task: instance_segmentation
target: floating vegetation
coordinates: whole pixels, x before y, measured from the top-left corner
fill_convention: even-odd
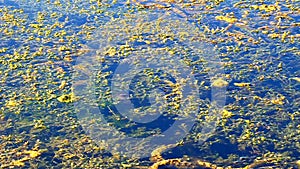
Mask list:
[[[234,83],[235,86],[242,87],[249,87],[250,85],[250,83]]]
[[[148,0],[116,1],[85,0],[67,1],[63,0],[47,1],[31,0],[21,1],[5,0],[0,2],[0,168],[46,168],[50,166],[57,168],[165,168],[169,167],[184,168],[300,168],[300,134],[300,64],[300,31],[299,1],[293,0],[271,2],[258,0],[247,1],[203,0]],[[79,100],[105,109],[111,118],[109,125],[114,125],[133,136],[158,135],[162,133],[161,128],[140,127],[135,123],[130,123],[113,109],[107,109],[129,98],[142,106],[136,108],[134,117],[147,120],[156,119],[155,112],[166,111],[167,122],[188,116],[190,111],[198,110],[194,125],[187,135],[175,144],[167,144],[154,150],[149,158],[137,159],[108,152],[106,144],[97,144],[85,129],[89,126],[97,126],[100,122],[98,117],[91,113],[87,124],[79,123],[79,115],[74,106]],[[119,83],[120,94],[113,93],[110,89],[113,72],[116,64],[129,62],[139,65],[142,57],[148,63],[158,63],[163,61],[149,57],[163,56],[160,59],[171,59],[180,56],[182,64],[188,66],[195,77],[195,81],[191,82],[189,78],[175,81],[167,74],[175,75],[179,72],[165,72],[177,67],[163,69],[166,74],[147,69],[140,78],[149,83],[131,82],[134,90],[127,93],[122,92],[126,84]],[[100,44],[86,45],[98,40],[95,32],[106,28],[111,30],[102,33],[108,38],[100,40],[113,44],[93,56],[96,64],[102,63],[101,69],[94,75],[88,62],[78,65],[76,61],[94,48],[98,49]],[[155,13],[162,13],[176,17],[190,23],[191,27],[182,27],[181,22],[172,22],[159,18],[153,18],[153,22],[143,23],[134,19],[136,15],[147,16]],[[204,42],[212,45],[217,52],[217,56],[212,56],[212,62],[200,56],[204,52],[191,46],[186,46],[181,42]],[[226,102],[222,110],[210,112],[212,90],[226,89]],[[97,104],[88,96],[76,97],[72,86],[87,85],[98,85],[96,90],[87,90],[86,93],[96,93]],[[199,87],[199,98],[185,97],[182,84]],[[213,133],[201,133],[204,122],[216,122],[216,127]],[[85,76],[74,84],[72,77],[77,74],[75,70],[81,70]],[[187,111],[180,111],[182,104],[192,99],[197,100],[194,104],[189,104]],[[113,78],[119,81],[131,78],[121,74]],[[129,151],[144,150],[146,145],[140,145]],[[92,73],[96,83],[88,84]],[[99,132],[114,134],[99,127]],[[134,54],[138,56],[132,60],[125,60]],[[199,140],[205,137],[210,138],[200,144]],[[209,115],[220,113],[220,118]],[[181,129],[186,131],[186,125],[182,124]],[[160,85],[160,90],[150,93]],[[123,40],[124,34],[132,35]],[[100,53],[106,57],[97,57]],[[217,68],[224,70],[221,74]],[[135,131],[125,131],[130,128]],[[171,136],[176,138],[178,133]],[[170,26],[166,28],[168,22]]]
[[[75,97],[74,93],[70,93],[72,94],[64,94],[57,98],[58,101],[61,102],[67,103],[74,102],[75,101]],[[61,88],[61,86],[58,87]]]
[[[215,87],[224,87],[228,86],[229,83],[221,78],[219,78],[217,79],[212,82],[212,86]]]
[[[233,23],[237,22],[237,18],[236,18],[232,16],[231,17],[225,16],[216,16],[215,19],[218,20],[225,21],[229,23]]]

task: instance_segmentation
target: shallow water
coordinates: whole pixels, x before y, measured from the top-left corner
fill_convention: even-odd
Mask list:
[[[0,52],[0,164],[1,168],[150,168],[203,168],[224,167],[242,168],[299,168],[300,96],[300,55],[299,46],[300,31],[299,1],[214,1],[178,2],[158,0],[152,1],[83,1],[79,0],[69,1],[14,1],[2,0],[0,4],[1,19]]]

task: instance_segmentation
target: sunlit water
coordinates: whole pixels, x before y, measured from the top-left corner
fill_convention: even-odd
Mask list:
[[[179,109],[183,102],[180,91],[175,84],[179,84],[178,76],[168,68],[158,71],[153,69],[133,71],[136,75],[129,85],[130,91],[111,93],[113,80],[121,83],[132,75],[125,75],[118,77],[112,75],[117,69],[120,63],[132,63],[143,59],[137,57],[133,60],[125,60],[129,56],[147,50],[150,56],[160,56],[159,50],[164,54],[176,57],[192,70],[194,78],[192,82],[198,88],[197,111],[195,122],[185,137],[175,142],[178,146],[162,153],[164,159],[181,158],[193,166],[202,168],[194,162],[200,160],[221,166],[244,167],[262,159],[268,160],[254,167],[289,168],[299,168],[299,140],[300,70],[299,47],[300,29],[299,2],[290,1],[282,2],[244,2],[230,1],[222,2],[214,1],[195,4],[171,3],[155,1],[145,1],[138,3],[87,1],[14,1],[2,0],[0,4],[1,8],[0,75],[1,79],[0,100],[0,152],[0,168],[16,167],[31,168],[118,168],[147,167],[163,159],[150,160],[150,155],[140,159],[130,158],[113,154],[103,145],[99,144],[87,130],[91,124],[96,124],[98,115],[92,116],[84,124],[76,106],[78,102],[94,104],[110,125],[126,135],[137,138],[146,138],[152,135],[163,133],[170,128],[179,117],[186,117]],[[162,15],[168,12],[171,17],[191,25],[191,27],[178,23],[179,28],[193,36],[184,37],[181,33],[156,35],[165,30],[152,31],[137,28],[124,35],[119,34],[128,26],[140,26],[142,22],[130,20],[129,14],[141,20],[140,14],[154,16],[148,20],[157,21],[156,14]],[[208,139],[200,143],[199,138],[204,137],[201,133],[208,115],[214,99],[212,95],[213,87],[226,88],[226,98],[225,103],[215,117],[217,124],[213,132],[209,134]],[[192,42],[203,42],[214,46],[217,60],[204,58],[191,47]],[[77,98],[74,87],[89,84],[93,82],[94,88],[88,88],[94,97],[92,101],[89,96]],[[84,72],[88,78],[74,81],[78,70]],[[128,114],[120,112],[126,108],[127,103],[131,103],[137,114],[127,110]],[[78,64],[78,58],[95,58],[94,62]],[[99,32],[107,29],[106,39],[99,39]],[[94,56],[99,51],[104,57],[99,59]],[[109,50],[100,44],[113,44]],[[109,132],[100,127],[97,132]],[[171,30],[177,30],[175,21]],[[221,71],[216,70],[212,65],[217,65]],[[150,60],[156,63],[163,62],[158,60]],[[221,84],[214,86],[217,79]],[[94,70],[94,65],[102,65]],[[116,40],[108,43],[109,38]],[[162,19],[162,25],[168,22]],[[162,26],[166,30],[170,28]]]

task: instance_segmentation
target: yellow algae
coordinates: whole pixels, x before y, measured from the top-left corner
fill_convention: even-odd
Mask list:
[[[223,16],[216,16],[215,19],[218,20],[225,21],[229,23],[233,23],[237,22],[237,18],[233,17]]]
[[[69,51],[71,49],[66,46],[60,46],[58,50],[61,51]]]
[[[217,79],[212,82],[212,86],[215,87],[224,87],[228,86],[229,83],[221,78],[219,78]]]
[[[34,120],[35,123],[34,128],[37,129],[45,129],[48,128],[44,125],[44,121],[42,120]]]
[[[0,51],[0,53],[2,53],[6,52],[8,48],[1,48]]]
[[[242,16],[243,18],[247,18],[250,13],[249,11],[244,11]]]
[[[130,164],[121,164],[123,168],[132,168],[132,165]]]
[[[280,69],[284,68],[283,67],[283,63],[281,62],[276,66]]]
[[[247,131],[246,132],[243,136],[242,134],[241,138],[242,140],[246,140],[250,138],[251,136],[251,132]]]
[[[283,33],[281,37],[281,41],[284,42],[284,41],[289,34],[291,32],[287,31]]]
[[[16,64],[10,63],[9,66],[10,69],[13,70],[17,69],[18,67],[18,65]]]
[[[298,168],[300,168],[300,160],[298,160],[295,162]]]
[[[53,4],[57,6],[61,6],[61,2],[59,0],[55,0]]]
[[[14,100],[9,100],[6,104],[7,107],[13,107],[17,106],[18,103]]]
[[[64,88],[66,86],[66,82],[67,81],[63,80],[60,85],[59,88],[60,90]]]
[[[41,28],[42,24],[30,24],[29,26],[33,28],[37,28],[35,29],[40,28]]]
[[[71,93],[69,94],[64,94],[57,98],[58,101],[61,102],[68,103],[72,102],[76,100],[76,98],[74,94],[75,93]]]
[[[268,12],[272,12],[278,9],[280,9],[280,5],[279,7],[278,4],[272,5],[261,4],[263,5],[252,5],[251,8],[255,10],[258,10]]]
[[[264,81],[264,83],[269,83],[269,81],[264,81],[266,79],[273,78],[274,69],[268,69],[268,66],[274,67],[274,63],[277,63],[277,59],[281,59],[281,58],[276,58],[277,54],[272,51],[268,47],[268,40],[267,43],[263,41],[266,39],[261,37],[260,35],[265,37],[263,34],[269,35],[269,39],[266,40],[278,39],[274,41],[270,41],[270,46],[279,48],[279,50],[274,50],[274,52],[280,51],[282,49],[285,50],[285,47],[289,45],[288,43],[283,44],[282,41],[288,42],[296,42],[300,36],[294,34],[294,29],[296,23],[290,23],[290,21],[284,18],[281,18],[280,26],[285,24],[293,27],[290,29],[276,28],[277,20],[273,18],[276,17],[277,13],[262,16],[260,11],[275,11],[277,7],[268,5],[267,8],[265,6],[261,6],[262,1],[254,4],[258,4],[256,8],[258,11],[255,13],[252,11],[243,11],[244,9],[251,10],[247,8],[249,7],[249,3],[241,4],[242,2],[234,6],[239,6],[243,10],[236,13],[243,13],[243,20],[247,20],[244,26],[238,26],[239,22],[244,22],[237,17],[236,19],[233,15],[225,15],[216,17],[217,20],[222,20],[219,22],[230,23],[229,26],[231,32],[232,31],[232,35],[228,36],[226,34],[222,34],[220,30],[224,30],[222,26],[218,28],[214,28],[214,26],[205,26],[205,23],[202,22],[206,20],[206,18],[202,21],[200,17],[194,20],[199,19],[199,24],[201,21],[206,29],[204,31],[200,29],[199,34],[195,35],[193,33],[194,30],[187,30],[185,28],[180,29],[180,31],[177,31],[178,34],[171,38],[176,39],[179,42],[182,40],[191,40],[193,42],[192,39],[186,39],[191,37],[198,40],[209,41],[222,47],[219,49],[226,49],[227,44],[231,45],[234,40],[235,44],[238,44],[238,48],[234,46],[227,48],[231,50],[221,55],[221,60],[225,59],[225,57],[228,57],[228,63],[225,64],[230,73],[227,77],[224,76],[224,79],[212,79],[212,86],[218,86],[218,87],[228,86],[228,83],[230,80],[242,81],[249,78],[248,75],[259,71],[263,76],[254,79],[256,80]],[[34,21],[23,25],[27,25],[22,33],[26,36],[18,37],[26,42],[21,42],[22,44],[27,45],[26,43],[30,43],[30,46],[32,46],[32,49],[28,50],[28,53],[23,57],[23,50],[16,50],[19,54],[8,59],[9,61],[0,59],[3,64],[7,64],[2,71],[1,76],[9,77],[11,75],[13,82],[18,82],[18,79],[15,80],[13,77],[29,77],[25,79],[30,79],[36,77],[37,81],[34,83],[28,83],[29,81],[25,84],[28,89],[26,88],[24,93],[26,98],[33,98],[37,92],[38,100],[32,104],[34,107],[33,111],[36,107],[37,115],[40,116],[40,112],[43,117],[43,105],[47,105],[46,102],[49,103],[49,108],[52,108],[50,106],[55,107],[58,101],[64,103],[72,102],[72,94],[62,93],[56,97],[56,96],[51,96],[51,98],[56,98],[55,100],[48,99],[50,98],[51,93],[48,94],[45,90],[46,88],[53,88],[53,93],[58,93],[63,91],[59,91],[65,89],[68,83],[57,77],[61,77],[60,74],[64,74],[65,76],[69,76],[68,71],[63,69],[60,72],[59,69],[55,69],[58,66],[61,67],[61,64],[70,65],[64,61],[71,61],[71,59],[76,59],[77,53],[75,57],[74,51],[79,50],[71,44],[76,44],[79,39],[85,42],[86,34],[90,33],[87,31],[87,32],[79,30],[79,32],[84,32],[82,34],[76,33],[77,29],[80,29],[84,27],[77,27],[77,24],[66,27],[68,34],[73,35],[69,40],[64,32],[61,29],[66,29],[62,27],[58,30],[46,30],[49,29],[57,19],[56,18],[61,18],[56,16],[62,16],[63,15],[60,10],[56,10],[57,14],[52,15],[53,11],[47,11],[47,15],[40,13],[38,20],[44,20],[41,22],[43,25],[39,26],[39,22]],[[263,101],[267,101],[268,104],[276,103],[275,104],[283,104],[283,100],[277,97],[272,100],[272,98],[266,99],[254,95],[259,94],[260,89],[259,83],[252,89],[255,91],[249,95],[249,93],[240,93],[245,91],[237,90],[235,87],[228,92],[229,97],[235,97],[243,99],[243,98],[252,97],[252,99],[245,100],[245,102],[249,101],[250,103],[244,104],[248,106],[240,105],[238,101],[235,106],[227,110],[221,110],[223,121],[227,121],[226,118],[233,116],[232,110],[234,113],[242,118],[233,119],[234,123],[239,123],[237,125],[224,125],[224,131],[228,132],[232,138],[238,138],[241,133],[238,132],[236,133],[234,131],[241,131],[240,127],[250,128],[251,132],[253,131],[253,135],[250,132],[248,134],[246,131],[243,139],[251,138],[253,136],[253,138],[257,139],[256,130],[257,127],[268,127],[276,136],[276,132],[272,131],[273,125],[269,122],[268,116],[264,116],[265,114],[260,112],[266,112],[263,107],[264,106]],[[159,37],[155,37],[157,34],[154,29],[148,31],[150,35],[148,36],[147,33],[144,35],[145,32],[142,28],[127,28],[129,30],[128,37],[132,36],[141,36],[141,38],[130,41],[130,46],[134,43],[133,47],[136,48],[133,52],[138,51],[142,56],[144,53],[141,53],[147,50],[140,50],[139,44],[141,44],[141,48],[150,47],[148,49],[152,49],[154,45],[156,48],[153,49],[153,53],[150,53],[154,55],[161,47],[156,47],[159,44]],[[90,166],[97,166],[92,161],[94,161],[94,157],[91,155],[91,160],[88,160],[86,163],[81,163],[87,156],[80,153],[79,154],[68,147],[59,147],[58,150],[54,150],[55,155],[60,161],[63,160],[62,167],[71,168],[77,165],[76,162],[74,163],[72,156],[74,156],[73,154],[76,154],[76,159],[82,166],[78,166],[83,168],[91,168]],[[110,58],[106,58],[107,56],[115,56],[119,54],[123,56],[122,52],[126,52],[130,47],[120,45],[114,46],[114,49],[109,50],[106,57],[101,57],[101,63],[108,67],[111,65]],[[182,93],[180,93],[180,88],[173,83],[167,87],[169,88],[173,88],[172,92],[173,96],[171,97],[174,103],[171,105],[174,106],[173,109],[180,109],[180,104],[177,104],[177,101],[180,101]],[[167,50],[169,54],[178,54],[178,55],[184,54],[182,56],[186,57],[187,62],[185,62],[187,65],[201,63],[201,62],[196,62],[191,63],[188,52],[181,53],[181,49],[176,47],[177,44],[165,44],[169,49],[176,49],[176,50]],[[296,75],[283,69],[279,74],[276,74],[278,78],[286,78],[286,76],[289,76],[292,82],[297,83],[300,81],[300,77],[296,77]],[[23,103],[22,99],[24,99],[22,95],[23,93],[17,94],[16,98],[18,98],[13,105],[8,102],[6,99],[4,103],[8,103],[5,105],[9,107],[19,106],[18,104]],[[52,61],[51,64],[45,63],[39,63],[39,60],[37,60],[38,64],[42,66],[37,66],[35,64],[36,61],[29,60],[32,56],[43,56],[43,57],[38,57],[34,59],[44,58]],[[26,151],[26,154],[23,153],[19,154],[21,156],[25,154],[28,159],[39,157],[38,151]],[[253,63],[254,68],[248,69],[247,68],[239,71],[240,68],[244,68],[248,66],[244,62],[238,62],[244,59],[249,59],[255,62]],[[122,25],[120,24],[115,26],[120,26],[121,28],[116,27],[116,30],[121,32],[110,31],[113,33],[109,34],[109,31],[107,39],[114,39],[110,37],[118,36],[118,33],[122,33]],[[242,150],[245,145],[245,147],[252,147],[255,141],[249,140],[237,145]],[[58,145],[52,145],[55,146],[60,145],[64,139],[64,136],[61,137],[51,137],[51,142]],[[105,8],[97,9],[98,7],[93,6],[88,9],[92,10],[92,13],[95,14],[96,10],[102,10],[106,16],[110,17],[110,13],[105,11]],[[257,31],[257,33],[263,33],[256,36],[255,28],[266,24],[271,24],[269,28],[260,30],[261,32]],[[58,117],[63,115],[68,115],[68,113],[60,111],[59,109],[51,109],[50,115],[55,112],[55,115],[60,115]],[[294,90],[295,85],[286,85],[286,88],[283,89],[284,90],[292,89],[292,92],[285,92],[290,100],[289,93],[298,92]],[[257,158],[265,156],[261,152],[265,152],[263,147],[253,147],[255,150],[259,150]],[[140,165],[133,162],[130,162],[121,165],[125,168],[135,167],[135,165]],[[97,0],[90,0],[90,4],[97,3],[103,5],[104,8],[107,3],[104,0],[103,2],[97,1]],[[204,89],[207,87],[205,84],[206,80],[203,81],[200,83],[195,82],[195,84]],[[220,14],[222,11],[214,11],[216,9],[212,6],[211,11],[206,11],[213,14],[222,15]],[[25,70],[28,68],[29,70],[37,69],[37,73],[31,73],[32,71],[22,74],[22,68]],[[162,4],[171,3],[175,2],[175,1],[168,1],[168,0],[158,0],[152,3],[162,2]],[[10,30],[5,30],[5,27],[11,29],[11,25],[3,25],[2,31],[7,32],[7,34],[10,34]],[[78,148],[76,146],[79,146],[79,149],[81,145],[77,145],[77,140],[70,140],[70,144],[75,145],[72,148]],[[105,100],[107,96],[104,95],[107,92],[104,90],[99,92],[101,95],[98,96]],[[31,101],[36,101],[32,99],[24,100],[24,105],[28,102],[30,105],[28,105],[30,111],[31,110]],[[187,164],[189,161],[186,161],[184,158],[178,161],[174,161],[181,164]],[[267,138],[267,135],[264,135],[264,132],[258,133],[258,135],[262,134],[261,141],[263,141],[265,137],[268,141],[270,138]],[[107,79],[99,79],[99,83],[101,83],[101,86],[103,81],[103,85],[107,85]],[[73,123],[74,122],[69,120],[74,120],[66,116],[64,124],[66,124],[70,122]],[[15,48],[19,48],[14,46],[6,51],[4,51],[2,53],[13,52]],[[292,101],[288,102],[291,105],[291,109],[297,109],[296,105]],[[122,43],[117,43],[124,40],[122,37],[112,41],[118,42],[113,44],[122,44]],[[8,161],[8,165],[11,165],[15,157],[7,158]],[[175,6],[180,8],[183,1],[176,1]],[[245,85],[241,83],[232,84],[234,86],[244,87],[249,85]],[[2,118],[2,114],[7,113],[5,108],[0,110],[0,118]],[[60,46],[64,45],[70,49],[70,51],[62,49],[59,49]],[[209,32],[211,34],[214,34],[214,37],[205,36],[205,31]],[[294,64],[288,63],[289,61],[282,61],[286,67]],[[68,22],[67,20],[58,22],[63,22],[69,24],[72,21],[71,16]],[[35,127],[43,127],[42,123],[36,123]],[[244,50],[249,50],[249,54],[239,53]],[[146,45],[142,43],[138,43],[135,45],[135,41],[144,42],[151,45]],[[287,139],[284,140],[289,140],[290,138],[289,135],[292,135],[293,131],[290,131],[290,134],[287,134]],[[277,145],[286,145],[285,142],[280,142],[275,143]],[[32,162],[28,162],[28,167],[35,167],[30,165],[36,165]],[[7,89],[10,94],[10,88],[3,87],[2,91],[5,91]],[[108,105],[109,103],[105,103],[101,102],[98,104],[103,105],[103,107]],[[253,116],[253,121],[256,121],[251,123],[250,120],[245,120],[245,122],[242,121],[245,118],[248,119],[252,119]],[[3,98],[11,98],[10,95],[5,96],[6,93],[2,95]],[[263,123],[259,123],[261,119],[266,118],[266,122]],[[90,24],[94,24],[92,23],[94,17],[89,17]],[[51,42],[54,42],[55,46],[51,46],[49,47],[47,42],[50,42],[49,45],[51,45]],[[85,13],[86,7],[78,7],[77,11],[83,8]],[[111,161],[111,163],[115,163],[120,166],[119,161]],[[232,163],[228,157],[228,162],[225,163],[229,165]],[[28,62],[33,65],[30,67],[25,64]],[[260,42],[260,45],[258,46],[253,45],[255,43]],[[72,27],[76,29],[76,32],[72,32]],[[102,25],[101,17],[98,18],[98,22],[100,21]],[[280,106],[268,105],[268,106],[274,106],[277,109]],[[256,168],[251,166],[251,164],[246,168]],[[89,146],[84,147],[88,152]],[[46,2],[53,5],[53,1]],[[231,57],[232,52],[235,51],[234,56]],[[295,121],[297,120],[298,116],[295,114]],[[256,161],[256,159],[249,159],[249,161]],[[293,50],[292,53],[298,52],[298,50]],[[26,59],[26,63],[23,63],[23,58]],[[247,43],[248,38],[252,44]],[[18,64],[15,63],[22,62],[20,67]],[[277,66],[280,68],[283,66],[281,64]],[[277,137],[274,137],[274,141],[277,141]],[[38,162],[44,162],[41,158]],[[20,160],[20,166],[24,165]],[[17,30],[14,35],[18,36]],[[170,28],[177,25],[170,25]],[[41,43],[37,42],[38,37]],[[280,121],[280,118],[273,118]],[[201,15],[201,17],[205,17],[205,14]],[[94,25],[98,28],[99,25],[96,24]],[[204,70],[210,71],[211,69],[204,69]],[[285,120],[285,116],[280,116]],[[45,120],[53,120],[50,118],[49,119],[42,119]],[[139,0],[146,3],[145,0]],[[165,34],[172,34],[168,32],[168,33],[164,32]],[[273,64],[270,64],[272,60],[276,62],[272,62]],[[142,9],[146,13],[148,11]],[[77,13],[74,11],[75,17]],[[101,52],[105,52],[108,48]],[[150,58],[149,61],[154,62]],[[9,68],[14,68],[14,70],[11,70]],[[259,116],[255,116],[257,112]],[[281,5],[285,2],[280,2]],[[63,17],[59,20],[64,20]],[[43,49],[39,48],[42,45]],[[199,52],[195,50],[194,52],[197,53]],[[45,146],[50,146],[45,143]],[[238,155],[236,157],[237,160],[239,157]],[[241,31],[242,33],[235,33]],[[8,77],[6,81],[10,80]],[[294,129],[290,127],[289,130]],[[193,3],[196,1],[191,0]],[[58,23],[63,26],[64,24]],[[206,110],[203,108],[204,113]],[[290,0],[289,3],[293,3]],[[71,6],[68,7],[68,11]],[[0,10],[6,10],[4,8]],[[252,18],[255,15],[256,18]],[[52,27],[58,27],[58,25]],[[239,30],[235,30],[238,27]],[[55,32],[59,32],[56,35]],[[168,38],[164,37],[164,40]],[[137,61],[131,61],[138,63]],[[258,112],[257,110],[263,110]],[[48,121],[50,124],[52,121]],[[53,123],[53,126],[57,125]],[[26,150],[30,150],[27,147]],[[237,155],[234,152],[233,155]],[[171,165],[175,163],[169,163]],[[279,164],[285,164],[283,162]],[[17,168],[17,162],[15,167]],[[100,164],[97,164],[101,168]],[[163,165],[159,167],[165,167]],[[242,168],[243,166],[237,166]],[[73,5],[75,8],[76,4]],[[124,17],[127,13],[125,12]],[[15,18],[18,17],[16,14]],[[32,40],[29,42],[28,39]],[[61,5],[66,5],[63,3]],[[211,5],[208,3],[206,5]],[[293,13],[291,13],[293,18]],[[114,17],[114,19],[119,17]],[[49,20],[49,18],[54,18]],[[263,20],[267,18],[268,20]],[[163,20],[161,25],[163,25]],[[163,31],[163,26],[161,26]],[[127,78],[124,76],[122,78]],[[32,118],[37,118],[34,116]],[[50,116],[55,118],[55,116]],[[215,141],[220,141],[219,139]],[[22,147],[23,150],[26,149]],[[79,158],[77,159],[77,154]],[[192,7],[194,4],[191,4]],[[269,18],[268,15],[271,15]],[[50,24],[47,23],[50,21]],[[134,24],[135,27],[137,24]],[[117,58],[114,58],[117,61]],[[297,96],[297,93],[294,95]],[[62,132],[65,128],[62,129]],[[219,161],[222,163],[222,160]],[[59,4],[57,0],[57,4]],[[47,37],[45,38],[45,34]],[[55,119],[56,121],[60,121]]]
[[[180,104],[174,104],[174,108],[177,110],[181,109],[180,108]]]
[[[147,40],[144,40],[145,43],[149,45],[150,43],[151,45],[151,41]]]
[[[285,96],[281,96],[277,98],[271,99],[271,103],[279,105],[283,105],[284,103]]]
[[[282,100],[278,99],[273,99],[272,98],[271,103],[281,105],[285,104],[284,103]]]
[[[273,34],[270,34],[267,36],[273,39],[282,37],[281,36],[279,33],[271,33]]]
[[[290,37],[290,41],[293,45],[295,43],[295,39],[294,35],[291,35]]]
[[[64,58],[64,61],[68,62],[72,62],[73,60],[71,56],[70,55],[66,55]],[[68,50],[67,52],[69,52]]]
[[[30,150],[29,151],[25,150],[24,153],[29,155],[30,158],[35,158],[41,155],[42,154],[38,151]]]
[[[76,155],[68,153],[69,154],[64,154],[64,158],[66,159],[70,159],[76,156]]]
[[[170,55],[174,55],[176,52],[174,49],[170,49],[168,52]]]
[[[222,118],[226,118],[224,119],[232,117],[234,114],[230,111],[224,109],[222,113]]]
[[[247,125],[248,125],[252,122],[250,120],[244,120]]]
[[[256,100],[262,100],[262,98],[258,96],[253,96],[253,99]]]
[[[117,53],[117,52],[116,48],[112,47],[111,47],[104,53],[107,54],[112,57],[113,56]]]
[[[249,87],[250,85],[250,83],[234,83],[235,86],[240,87]]]
[[[17,161],[13,161],[11,165],[14,166],[21,167],[25,166],[25,163],[24,162],[20,160],[15,160]]]

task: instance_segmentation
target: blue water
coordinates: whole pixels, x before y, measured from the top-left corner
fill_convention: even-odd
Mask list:
[[[124,157],[116,158],[107,150],[94,148],[98,144],[86,130],[85,125],[80,123],[74,102],[60,102],[57,98],[62,95],[72,93],[78,58],[92,55],[79,53],[86,48],[98,49],[97,43],[93,47],[91,42],[98,40],[97,31],[117,19],[126,19],[128,13],[133,15],[142,11],[150,14],[170,12],[172,17],[186,21],[201,32],[205,32],[206,27],[217,30],[231,25],[227,22],[214,19],[218,16],[233,13],[235,17],[249,23],[242,26],[234,24],[223,32],[209,32],[203,33],[205,41],[215,46],[219,61],[225,63],[222,71],[224,79],[229,82],[226,91],[225,109],[233,113],[231,117],[218,119],[219,123],[214,132],[205,142],[200,144],[197,139],[197,135],[205,127],[201,124],[205,119],[210,106],[209,102],[213,101],[210,75],[206,70],[206,62],[197,62],[202,58],[178,38],[170,38],[164,42],[155,41],[148,44],[155,36],[147,32],[139,32],[144,41],[136,40],[130,44],[134,48],[159,50],[163,48],[175,48],[179,46],[186,50],[188,54],[175,54],[179,59],[187,60],[199,87],[199,117],[179,146],[163,153],[165,159],[188,157],[202,160],[222,166],[243,167],[258,159],[268,158],[268,153],[276,157],[278,162],[261,165],[273,168],[296,168],[295,160],[299,160],[298,136],[299,126],[300,84],[296,77],[300,78],[299,55],[299,26],[290,26],[300,21],[300,15],[295,11],[293,12],[281,2],[281,12],[290,12],[290,19],[282,19],[281,24],[289,27],[285,28],[276,28],[276,12],[272,13],[266,18],[261,17],[264,11],[246,9],[250,11],[248,18],[242,18],[245,9],[232,7],[235,2],[223,2],[218,5],[210,2],[214,7],[210,10],[200,7],[183,8],[180,4],[158,3],[163,5],[171,5],[166,9],[149,9],[137,8],[135,4],[127,5],[120,1],[116,3],[103,2],[103,6],[98,7],[96,2],[80,1],[61,1],[61,5],[53,5],[54,2],[12,1],[5,0],[0,2],[2,17],[6,13],[13,14],[20,24],[16,26],[13,22],[1,20],[0,48],[8,48],[0,54],[0,75],[1,79],[0,102],[1,168],[119,168],[128,163],[135,166],[138,161],[143,167],[153,164],[147,156],[133,161]],[[144,138],[167,131],[175,122],[179,115],[168,113],[177,111],[172,106],[154,120],[148,123],[136,122],[122,114],[114,104],[111,91],[112,87],[113,74],[105,77],[108,81],[107,85],[102,86],[104,79],[93,83],[97,86],[94,91],[100,113],[112,126],[129,137]],[[163,81],[167,80],[175,84],[179,83],[171,72],[163,72],[153,73],[162,81],[148,84],[146,78],[141,70],[129,84],[128,96],[132,96],[129,100],[135,109],[147,110],[152,104],[150,95],[156,88],[166,95],[171,94],[174,88]],[[96,70],[98,74],[114,72],[120,63],[127,56],[121,56],[116,58],[106,55],[100,71]],[[22,157],[28,157],[24,150],[43,150],[40,155],[22,161]],[[30,24],[38,24],[42,25],[40,35]],[[125,39],[114,37],[120,42],[113,42],[118,46],[125,45]],[[225,33],[240,33],[243,38],[233,38]],[[56,23],[64,24],[51,30],[48,36],[44,34]],[[272,27],[267,34],[258,29],[264,26]],[[166,103],[171,103],[179,94],[168,97]],[[4,34],[4,28],[15,31],[13,35]],[[249,87],[239,87],[234,83],[250,83]],[[281,33],[279,38],[270,38],[270,33]],[[45,19],[38,21],[37,18],[40,13],[45,13]],[[290,32],[284,42],[281,38],[283,32]],[[16,52],[21,54],[26,51],[30,54],[20,58]],[[158,2],[148,1],[141,3],[145,5]],[[289,39],[291,35],[295,36],[294,44]],[[246,2],[251,5],[262,4],[258,2]],[[23,9],[25,12],[12,12],[17,9]],[[54,12],[58,13],[56,17],[49,17]],[[248,40],[252,39],[260,42],[256,44]],[[68,50],[59,50],[63,46],[67,46]],[[67,83],[61,88],[62,81]],[[239,50],[230,50],[237,46]],[[33,54],[41,50],[42,54]],[[18,166],[14,161],[22,162]],[[64,30],[66,35],[60,35]],[[85,137],[91,141],[85,142]],[[278,99],[284,103],[277,103]],[[191,33],[195,30],[186,30]],[[21,155],[14,153],[19,151]]]

